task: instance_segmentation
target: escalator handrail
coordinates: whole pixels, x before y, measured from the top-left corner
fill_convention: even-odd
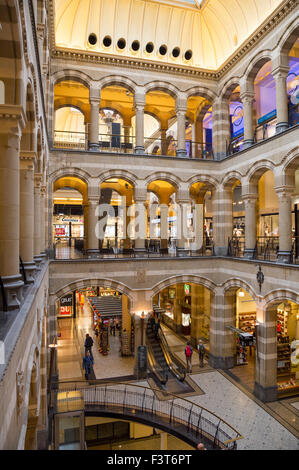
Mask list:
[[[160,339],[161,345],[166,361],[168,364],[169,368],[173,373],[179,381],[183,382],[185,379],[186,375],[186,371],[181,372],[180,368],[177,364],[173,355],[171,352],[166,339],[163,331],[161,327],[159,330],[159,334],[158,335]]]
[[[148,356],[150,368],[152,372],[157,378],[161,384],[165,385],[166,384],[168,380],[168,376],[167,372],[163,371],[164,375],[159,371],[156,364],[157,364],[150,342],[147,341],[148,352]]]

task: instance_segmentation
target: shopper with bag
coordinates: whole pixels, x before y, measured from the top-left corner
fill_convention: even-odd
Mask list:
[[[204,367],[203,359],[204,359],[205,354],[206,350],[204,345],[202,341],[200,340],[199,339],[197,347],[199,356],[200,368]]]

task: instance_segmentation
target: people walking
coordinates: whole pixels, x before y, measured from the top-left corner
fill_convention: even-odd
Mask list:
[[[191,345],[189,341],[188,341],[185,349],[185,353],[187,366],[187,372],[192,372],[192,358],[193,350]]]
[[[200,340],[199,339],[197,347],[199,356],[200,368],[204,367],[204,363],[203,362],[206,350],[204,345],[202,341]]]
[[[90,376],[92,366],[94,363],[93,357],[91,356],[89,351],[87,350],[83,359],[83,368],[85,372],[85,377],[87,381],[89,377],[89,374]]]
[[[89,352],[92,359],[93,361],[92,347],[94,343],[93,340],[87,332],[85,342],[84,344],[85,348],[85,352]]]

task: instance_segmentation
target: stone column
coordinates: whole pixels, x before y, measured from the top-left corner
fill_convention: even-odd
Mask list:
[[[204,133],[203,124],[203,119],[200,115],[196,120],[194,124],[195,143],[193,145],[194,152],[193,153],[193,157],[196,158],[202,158],[204,147],[203,149],[204,140],[203,131]]]
[[[168,232],[169,224],[168,220],[169,214],[169,205],[165,203],[161,203],[160,206],[160,233],[161,249],[164,250],[168,250]]]
[[[179,157],[185,157],[187,156],[186,145],[186,129],[185,125],[186,121],[186,115],[187,107],[185,108],[178,108],[176,109],[177,121],[177,146],[176,155]]]
[[[228,240],[232,237],[233,229],[233,210],[232,189],[230,188],[226,189],[222,187],[218,187],[213,193],[213,231],[214,245],[215,255],[220,256],[226,256],[228,249]]]
[[[34,252],[33,254],[34,224],[34,164],[36,157],[35,152],[21,152],[20,157],[20,256],[22,260],[26,274],[27,283],[33,283],[36,266],[33,260]]]
[[[84,223],[84,251],[86,252],[88,248],[88,219],[89,207],[88,203],[84,203],[83,205]]]
[[[177,237],[178,235],[177,244],[177,251],[179,256],[185,256],[188,252],[187,240],[186,236],[187,232],[187,207],[189,203],[189,200],[181,200],[177,199],[176,204],[178,208],[177,213]]]
[[[121,298],[122,298],[122,320],[121,324],[123,339],[126,335],[127,341],[122,341],[122,354],[126,356],[130,356],[132,352],[131,349],[131,318],[129,306],[129,298],[125,295],[123,294]]]
[[[94,258],[98,257],[99,251],[99,240],[96,233],[96,228],[98,220],[98,216],[96,214],[96,210],[99,203],[99,197],[92,197],[88,196],[88,232],[87,253],[89,258]]]
[[[174,302],[174,327],[176,332],[181,333],[182,319],[182,310],[181,306],[183,301],[184,295],[184,284],[177,284],[176,287],[176,296]]]
[[[144,89],[138,89],[135,94],[134,101],[135,112],[136,120],[136,133],[135,154],[144,154],[145,151],[144,146],[144,116],[145,98]]]
[[[248,259],[252,259],[254,257],[256,244],[256,210],[257,194],[247,194],[242,196],[244,202],[245,212],[245,247],[244,258]]]
[[[217,287],[211,297],[210,331],[210,340],[209,363],[213,368],[228,369],[233,367],[235,363],[234,338],[233,332],[228,329],[227,326],[233,326],[235,321],[236,311],[236,295],[235,291],[224,292],[222,288]]]
[[[20,191],[19,156],[21,129],[24,127],[24,117],[22,108],[17,106],[1,105],[0,122],[0,231],[0,275],[2,278],[7,297],[8,307],[10,309],[18,308],[22,299],[22,290],[23,282],[19,272],[19,249],[20,211]]]
[[[161,133],[161,155],[167,156],[168,150],[167,138],[167,134],[168,126],[166,127],[161,127],[160,131]]]
[[[289,128],[288,104],[287,89],[286,82],[289,71],[289,56],[282,54],[272,59],[272,75],[275,80],[276,90],[276,102],[277,118],[276,133],[278,134],[284,131]]]
[[[99,151],[99,107],[101,99],[100,96],[100,90],[91,87],[90,92],[90,99],[89,97],[90,105],[90,113],[89,136],[89,151]]]
[[[201,336],[201,328],[203,319],[204,305],[204,287],[196,284],[192,284],[191,289],[191,340],[192,346],[196,348],[198,341]]]
[[[123,125],[124,137],[124,141],[125,145],[124,152],[129,154],[130,150],[128,147],[129,147],[131,134],[131,124],[129,125]]]
[[[212,113],[213,117],[213,144],[214,160],[221,160],[226,157],[227,153],[227,148],[230,141],[230,128],[229,107],[229,103],[227,99],[216,98],[213,103]]]
[[[41,199],[40,210],[41,208],[40,217],[40,222],[41,220],[40,227],[40,248],[42,257],[45,258],[46,255],[45,250],[45,211],[46,191],[46,187],[42,185],[41,190]]]
[[[34,179],[34,260],[38,268],[42,262],[41,251],[41,217],[40,219],[41,213],[41,174],[35,174]]]
[[[257,307],[257,336],[256,359],[254,394],[263,402],[269,402],[277,400],[277,319],[277,310],[275,305],[266,310],[262,305],[258,304]]]
[[[254,141],[253,117],[253,107],[254,95],[254,91],[246,91],[241,93],[240,98],[243,104],[244,118],[244,140],[243,149],[248,148],[253,145]],[[253,84],[252,87],[253,89]]]
[[[292,245],[292,198],[291,196],[294,191],[294,188],[280,187],[282,188],[276,188],[276,192],[279,199],[279,251],[277,257],[277,261],[280,263],[291,263]]]
[[[135,237],[136,235],[135,244],[135,249],[136,255],[140,255],[144,254],[146,250],[145,247],[145,241],[147,234],[147,217],[146,202],[147,194],[146,189],[136,187],[135,190]],[[137,212],[137,218],[136,215],[136,210]]]

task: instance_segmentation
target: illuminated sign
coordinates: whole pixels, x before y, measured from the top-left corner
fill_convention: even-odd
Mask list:
[[[186,295],[190,295],[190,289],[191,291],[190,287],[192,287],[188,284],[184,284],[184,291]]]

